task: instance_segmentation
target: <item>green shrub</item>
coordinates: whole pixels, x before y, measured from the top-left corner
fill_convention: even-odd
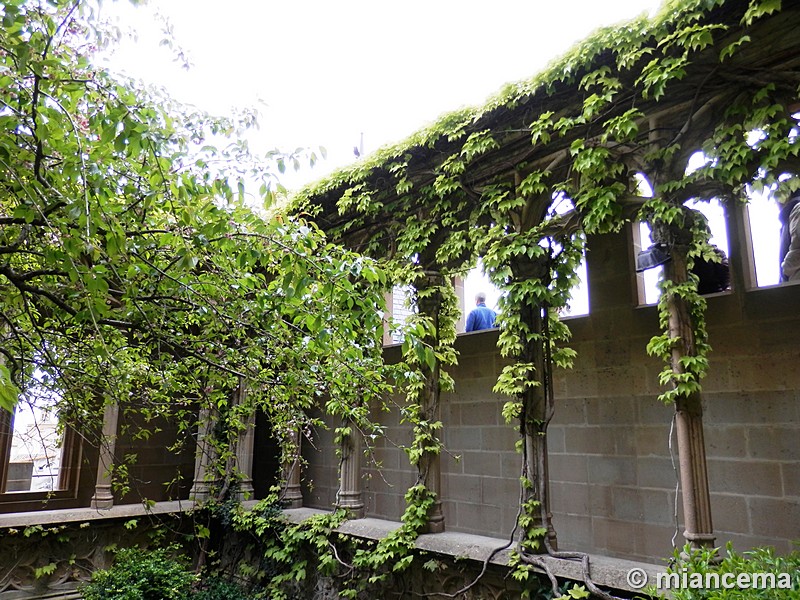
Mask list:
[[[149,550],[134,548],[120,550],[117,554],[113,565],[108,569],[94,572],[91,581],[81,590],[85,600],[184,600],[190,596],[192,585],[196,580],[196,576],[188,570],[186,564],[175,557],[179,551],[176,547]]]
[[[757,548],[740,554],[733,551],[729,543],[722,559],[713,551],[691,551],[689,547],[683,548],[688,559],[677,557],[676,565],[667,571],[672,575],[671,597],[676,600],[800,600],[800,552],[795,551],[786,556],[776,556],[772,548]],[[744,584],[741,588],[737,585],[736,578],[741,575]]]

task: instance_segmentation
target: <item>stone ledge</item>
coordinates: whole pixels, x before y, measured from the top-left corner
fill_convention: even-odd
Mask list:
[[[509,540],[464,533],[446,531],[441,533],[420,535],[417,541],[417,548],[458,558],[483,562],[494,550],[505,546]],[[656,582],[656,573],[665,571],[666,566],[662,566],[598,555],[590,555],[591,577],[598,586],[636,593],[641,591],[631,587],[627,581],[627,574],[633,569],[640,569],[646,573],[649,581]],[[370,518],[347,520],[337,531],[358,537],[375,540],[379,540],[400,526],[399,522]],[[582,564],[577,561],[547,557],[543,557],[555,576],[583,582]],[[328,511],[308,508],[286,510],[284,512],[290,522],[298,523],[314,515],[324,514]],[[509,551],[504,549],[493,556],[491,563],[501,566],[507,566]]]
[[[38,525],[49,525],[137,517],[151,515],[187,512],[194,508],[195,502],[187,500],[159,502],[149,506],[138,504],[116,505],[107,509],[80,508],[47,510],[12,513],[0,515],[0,528],[14,528]]]
[[[39,593],[22,590],[11,590],[0,593],[0,600],[82,600],[83,596],[75,587],[67,584],[61,586],[61,589]]]
[[[148,507],[141,504],[119,505],[103,510],[88,508],[66,509],[35,511],[0,515],[0,529],[5,528],[85,522],[139,517],[150,515],[188,512],[196,506],[192,500],[160,502]],[[419,549],[459,558],[482,562],[496,549],[506,545],[508,540],[464,533],[446,531],[438,534],[422,534],[416,542]],[[627,583],[626,574],[633,569],[640,569],[646,573],[650,581],[656,581],[656,574],[665,570],[664,566],[597,555],[590,555],[591,578],[601,587],[638,592]],[[347,520],[336,530],[342,533],[373,540],[381,539],[400,526],[399,522],[373,518]],[[576,561],[547,557],[543,557],[556,577],[583,581],[582,565]],[[316,515],[325,514],[329,511],[305,508],[287,509],[283,511],[289,522],[298,523]],[[490,563],[502,566],[507,566],[509,551],[504,549],[493,556]],[[257,502],[251,500],[243,503],[246,508],[252,508]]]

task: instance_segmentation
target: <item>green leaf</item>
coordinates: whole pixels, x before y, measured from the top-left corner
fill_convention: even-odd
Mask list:
[[[20,395],[20,391],[12,381],[9,370],[4,364],[0,363],[0,408],[13,414]]]
[[[34,578],[39,579],[45,576],[50,575],[56,571],[57,565],[56,563],[51,563],[34,569]]]

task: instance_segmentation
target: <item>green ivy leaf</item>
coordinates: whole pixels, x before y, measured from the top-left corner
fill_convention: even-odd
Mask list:
[[[20,391],[12,381],[8,368],[0,362],[0,408],[12,413],[14,412],[17,403],[19,399]]]

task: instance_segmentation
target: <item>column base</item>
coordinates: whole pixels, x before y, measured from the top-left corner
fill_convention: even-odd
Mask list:
[[[432,512],[426,525],[423,530],[423,533],[441,533],[445,531],[445,521],[444,516],[441,511],[441,503],[438,502],[432,506]]]
[[[346,504],[340,503],[334,506],[338,509],[342,509],[346,511],[349,519],[361,519],[365,517],[365,508],[364,504]]]
[[[207,500],[210,496],[211,487],[209,483],[205,482],[200,482],[197,481],[196,480],[189,493],[189,499],[195,502],[201,502]]]
[[[113,495],[110,490],[110,486],[98,486],[95,493],[90,502],[90,508],[97,510],[106,510],[113,507]]]
[[[252,480],[246,480],[241,482],[238,489],[236,493],[236,499],[239,501],[243,501],[253,499],[255,494],[254,489],[252,484]]]
[[[439,533],[443,533],[445,530],[445,524],[443,519],[440,521],[429,521],[425,528],[424,527],[423,533],[435,534]]]
[[[299,485],[290,485],[285,488],[285,493],[281,499],[281,505],[285,508],[303,508],[303,498],[301,489]]]
[[[715,564],[719,563],[722,559],[716,551],[715,541],[717,540],[715,535],[707,533],[691,533],[684,530],[683,535],[684,539],[688,542],[692,551],[709,550],[715,550],[715,557],[711,562]],[[680,554],[681,560],[689,560],[689,555],[682,550]]]
[[[354,519],[364,518],[365,514],[365,506],[360,492],[356,492],[354,493],[340,493],[338,497],[338,502],[335,504],[336,508],[346,510],[349,518]]]

